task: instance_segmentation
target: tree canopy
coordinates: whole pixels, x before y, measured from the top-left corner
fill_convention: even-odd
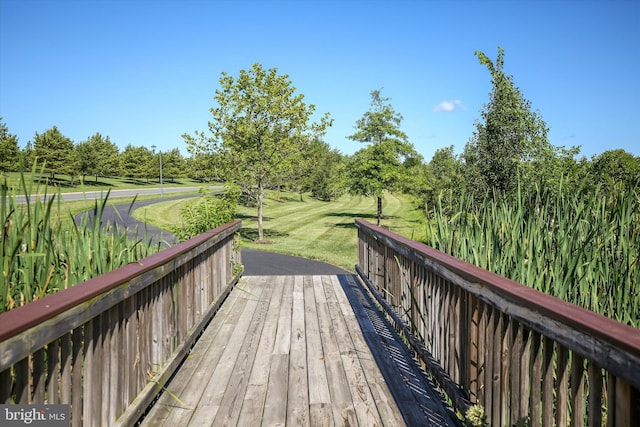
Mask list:
[[[504,63],[504,50],[499,46],[495,64],[483,52],[477,51],[475,53],[481,64],[486,66],[491,76],[492,90],[489,96],[489,100],[481,112],[481,120],[476,121],[476,130],[466,146],[464,155],[467,166],[476,170],[472,172],[472,191],[479,194],[489,191],[495,191],[500,194],[504,194],[515,188],[520,170],[519,166],[524,162],[553,156],[553,149],[547,138],[548,128],[539,113],[531,110],[531,104],[523,95],[519,88],[515,86],[512,76],[506,74],[503,69]]]
[[[117,146],[110,141],[109,137],[104,137],[99,133],[97,133],[75,146],[78,153],[80,173],[84,176],[89,175],[94,175],[97,182],[99,176],[117,175],[120,169],[119,160],[119,151]]]
[[[1,116],[0,119],[0,172],[4,173],[5,172],[17,170],[19,163],[19,158],[20,152],[18,144],[18,139],[16,135],[10,134],[7,126],[3,121]]]
[[[227,171],[227,178],[249,192],[255,188],[258,213],[258,240],[264,240],[262,209],[265,189],[280,182],[283,175],[296,166],[296,161],[300,156],[304,148],[313,138],[323,135],[328,124],[328,113],[317,123],[312,123],[311,118],[315,111],[315,105],[304,103],[304,95],[297,94],[287,74],[279,74],[276,68],[265,70],[260,63],[256,63],[248,70],[240,70],[239,75],[234,77],[224,72],[219,80],[220,88],[216,90],[215,99],[218,105],[211,109],[212,119],[209,124],[209,128],[215,139],[216,151],[224,157],[227,165],[232,165]]]
[[[52,179],[58,173],[63,173],[74,174],[77,169],[76,154],[74,148],[74,144],[71,139],[63,135],[56,126],[54,126],[41,134],[36,132],[33,142],[33,153],[39,162],[44,162],[45,168],[51,175]]]
[[[355,126],[356,132],[347,138],[369,145],[354,154],[349,169],[349,177],[350,191],[355,194],[378,197],[377,221],[379,225],[382,215],[382,199],[383,191],[394,189],[405,176],[404,159],[416,155],[415,150],[409,142],[406,134],[399,128],[403,118],[401,114],[397,113],[389,102],[390,98],[381,97],[381,89],[370,91],[371,98],[370,109],[357,121]]]

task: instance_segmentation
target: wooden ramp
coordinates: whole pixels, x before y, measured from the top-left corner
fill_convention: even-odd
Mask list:
[[[263,276],[243,277],[204,332],[181,367],[164,392],[142,421],[142,425],[155,426],[247,425],[296,425],[324,426],[335,425],[364,426],[387,425],[445,425],[453,423],[440,401],[423,404],[418,402],[425,392],[404,374],[382,373],[375,359],[395,360],[398,356],[384,355],[386,344],[381,343],[378,349],[370,350],[372,339],[364,336],[358,321],[370,322],[362,316],[358,319],[355,312],[365,312],[359,301],[348,300],[345,288],[357,286],[355,275],[339,276]],[[386,380],[391,375],[399,378],[389,386]],[[399,393],[392,389],[405,386],[406,390]],[[417,395],[416,399],[406,397],[412,393]]]

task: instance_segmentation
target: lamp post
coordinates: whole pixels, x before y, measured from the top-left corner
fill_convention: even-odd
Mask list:
[[[160,176],[159,174],[160,183],[161,197],[163,197],[163,176],[162,157],[162,153],[163,152],[159,151],[159,170]],[[156,146],[154,145],[151,146],[152,152],[155,156],[155,152]]]

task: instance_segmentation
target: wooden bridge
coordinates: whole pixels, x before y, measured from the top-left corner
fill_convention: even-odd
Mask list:
[[[462,425],[460,418],[472,405],[483,408],[487,425],[640,426],[640,331],[527,288],[358,219],[359,255],[357,275],[313,276],[243,276],[240,255],[233,239],[241,224],[235,221],[133,264],[0,315],[0,404],[24,403],[71,404],[71,425],[402,425]]]

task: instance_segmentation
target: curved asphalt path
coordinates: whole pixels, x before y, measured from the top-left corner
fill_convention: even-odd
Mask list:
[[[285,255],[269,252],[250,249],[241,249],[241,255],[245,270],[243,274],[247,276],[268,275],[326,275],[353,274],[341,268],[325,263],[300,257]],[[143,239],[145,234],[155,242],[160,242],[167,247],[173,245],[176,241],[174,236],[166,231],[137,220],[129,214],[139,208],[165,201],[188,198],[198,196],[197,194],[167,197],[160,199],[136,201],[131,207],[131,203],[124,203],[106,207],[103,213],[103,223],[109,223],[115,226],[120,230],[126,229],[130,239]],[[84,213],[75,216],[76,222],[80,221]],[[89,212],[90,217],[93,212]]]

